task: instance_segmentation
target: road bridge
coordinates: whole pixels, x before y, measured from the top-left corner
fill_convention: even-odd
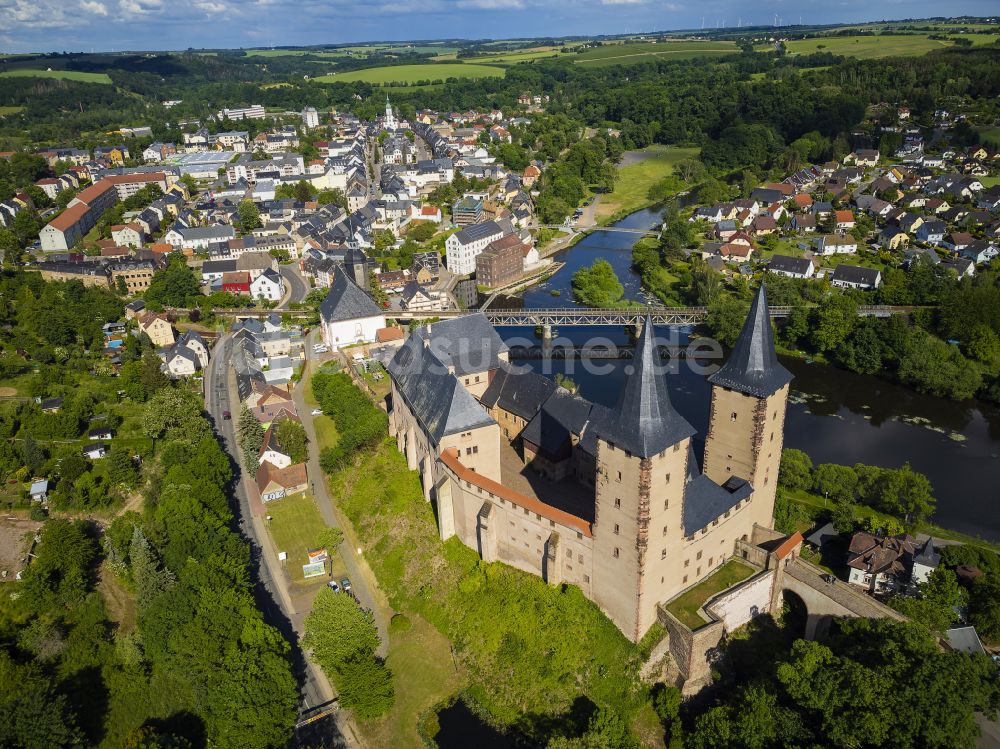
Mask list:
[[[580,227],[568,226],[564,224],[550,224],[548,225],[538,225],[534,228],[541,228],[557,230],[572,234],[595,232],[609,232],[631,234],[641,236],[649,236],[658,237],[660,234],[660,230],[655,228],[644,229],[613,226],[586,226]]]

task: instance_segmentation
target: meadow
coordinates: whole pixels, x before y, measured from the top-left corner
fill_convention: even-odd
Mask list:
[[[671,41],[659,43],[648,42],[644,43],[607,45],[586,50],[577,54],[572,58],[576,64],[595,66],[605,66],[646,62],[658,59],[683,60],[700,58],[721,57],[739,52],[738,48],[734,42],[718,41],[709,42],[703,41]]]
[[[634,159],[626,166],[620,167],[614,190],[610,194],[601,195],[597,206],[596,217],[600,220],[617,214],[633,212],[649,204],[648,193],[651,186],[660,180],[672,174],[677,163],[685,159],[697,157],[699,149],[660,145],[655,145],[634,154]]]
[[[365,82],[377,85],[397,83],[415,83],[421,81],[438,81],[453,78],[470,78],[503,77],[506,71],[500,67],[473,64],[445,63],[443,64],[422,64],[379,67],[317,77],[313,80],[322,83],[342,83]]]
[[[77,71],[59,70],[21,69],[16,69],[0,73],[0,77],[32,77],[61,79],[82,82],[104,84],[112,84],[111,78],[106,73],[94,73]]]
[[[893,56],[919,56],[934,50],[955,46],[947,41],[930,39],[927,35],[908,34],[910,35],[896,35],[825,37],[790,41],[785,44],[789,54],[811,54],[817,52],[826,52],[861,59],[869,59]],[[996,40],[996,36],[984,34],[969,34],[962,37],[972,41],[974,45],[989,44]]]

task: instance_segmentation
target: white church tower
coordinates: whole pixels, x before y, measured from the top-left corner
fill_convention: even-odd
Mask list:
[[[393,131],[397,129],[397,123],[387,94],[385,113],[384,126],[387,131]]]

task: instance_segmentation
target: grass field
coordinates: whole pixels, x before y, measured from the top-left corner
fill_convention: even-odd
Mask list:
[[[521,62],[528,62],[540,59],[557,56],[560,54],[557,48],[540,48],[535,49],[503,53],[481,57],[469,58],[471,62],[493,64],[515,64]]]
[[[583,65],[600,66],[627,64],[651,61],[657,59],[683,60],[700,58],[719,57],[737,53],[739,49],[734,42],[718,41],[714,42],[690,41],[655,43],[650,42],[622,45],[610,45],[586,50],[573,56],[574,63]]]
[[[404,632],[390,632],[389,651],[386,664],[391,672],[396,693],[396,699],[389,714],[378,720],[361,725],[368,746],[378,749],[405,746],[417,747],[423,745],[416,730],[419,715],[459,691],[463,681],[451,653],[451,642],[423,618],[415,614],[410,616],[411,626]]]
[[[985,141],[988,141],[992,143],[1000,143],[1000,125],[979,129],[979,137]]]
[[[680,160],[696,157],[700,149],[657,145],[643,150],[643,154],[650,154],[647,158],[619,169],[619,175],[613,192],[601,196],[597,207],[596,216],[598,220],[623,212],[631,212],[650,204],[647,195],[650,187],[659,180],[673,173],[674,167]]]
[[[4,116],[18,113],[25,108],[21,106],[0,106],[0,116]]]
[[[106,73],[93,73],[76,71],[56,70],[21,69],[0,72],[0,77],[32,77],[61,79],[82,82],[104,84],[112,84],[111,78]]]
[[[365,82],[373,84],[414,83],[421,81],[437,81],[452,78],[471,78],[502,77],[506,74],[504,68],[482,65],[454,63],[424,64],[379,67],[318,77],[313,80],[322,83],[338,83]]]
[[[730,560],[703,581],[667,604],[667,610],[693,631],[705,625],[707,621],[698,611],[711,597],[745,579],[751,576],[755,570],[739,561]]]
[[[293,582],[303,582],[302,565],[308,561],[306,553],[307,549],[315,548],[318,535],[326,526],[311,494],[309,492],[271,501],[267,505],[267,514],[272,518],[269,524],[269,531],[277,552],[287,552],[286,571]]]
[[[919,56],[931,51],[955,46],[948,42],[929,39],[927,35],[881,35],[879,36],[828,37],[788,41],[785,46],[790,54],[810,54],[816,52],[825,52],[862,59],[868,59],[892,56]],[[970,34],[963,37],[972,40],[975,45],[989,44],[996,40],[997,36],[980,34]]]

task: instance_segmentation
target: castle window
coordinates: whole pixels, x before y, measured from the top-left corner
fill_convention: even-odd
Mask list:
[[[621,505],[621,501],[619,497],[614,500],[614,506],[616,509],[620,509]]]
[[[621,482],[622,478],[622,474],[621,471],[618,471],[617,474],[617,481],[620,482]]]
[[[610,442],[608,442],[609,451],[613,451],[615,450],[615,446],[614,443]]]
[[[671,475],[670,473],[667,473],[665,479],[665,483],[669,484],[670,483]]]
[[[714,521],[713,519],[712,525],[713,527],[718,525],[719,521],[717,517]]]
[[[584,575],[583,578],[584,583],[588,583],[590,582],[590,578],[589,575]]]
[[[618,547],[613,548],[613,557],[615,558],[619,558],[620,551]]]
[[[535,516],[537,521],[540,521],[541,519],[540,515],[536,513],[536,515]]]
[[[708,561],[709,566],[712,566],[714,557],[713,559],[711,556]]]
[[[480,377],[481,376],[477,375],[475,377],[475,382],[478,383],[480,382]]]
[[[466,377],[465,379],[464,377],[464,383],[465,385],[469,385],[470,383],[470,378]]]
[[[682,583],[685,584],[688,582],[688,577],[686,574],[683,578]]]
[[[765,486],[768,484],[768,478],[769,477],[765,476],[764,481],[765,482],[763,482]]]
[[[664,502],[664,510],[667,510],[669,507],[669,499],[665,499]]]
[[[685,568],[689,567],[690,559],[685,559],[684,562],[684,566]]]
[[[474,454],[478,454],[478,446],[474,445],[472,448],[473,455]]]
[[[673,445],[673,451],[676,452],[680,450],[680,443],[677,443]]]
[[[555,525],[554,521],[550,520],[549,523],[550,527],[555,527]]]
[[[662,535],[664,536],[667,536],[668,532],[668,526],[664,526],[662,531]]]
[[[666,559],[667,554],[667,550],[665,548],[661,550],[661,560],[664,559]]]
[[[620,527],[618,523],[614,524],[614,532],[616,535],[619,534],[620,530]]]
[[[696,557],[696,559],[700,560],[702,557],[702,551],[698,551]]]
[[[696,576],[699,577],[701,576],[701,567],[699,566],[696,570]]]
[[[583,536],[582,532],[577,532],[577,536],[578,540],[582,540]]]
[[[730,517],[730,511],[726,511],[724,514],[725,519]]]
[[[774,435],[773,431],[770,435],[770,440],[772,443],[774,439]]]
[[[528,516],[529,514],[529,510],[526,508],[525,507],[523,511],[525,516]]]
[[[774,420],[776,420],[778,413],[779,412],[775,411],[772,418]]]
[[[578,558],[577,559],[578,563],[583,563],[583,556],[582,554],[578,554]]]
[[[735,411],[731,413],[731,421],[734,422],[737,420],[737,411],[736,413]]]
[[[567,549],[567,555],[566,553],[567,558],[572,559],[573,553],[571,549]]]

